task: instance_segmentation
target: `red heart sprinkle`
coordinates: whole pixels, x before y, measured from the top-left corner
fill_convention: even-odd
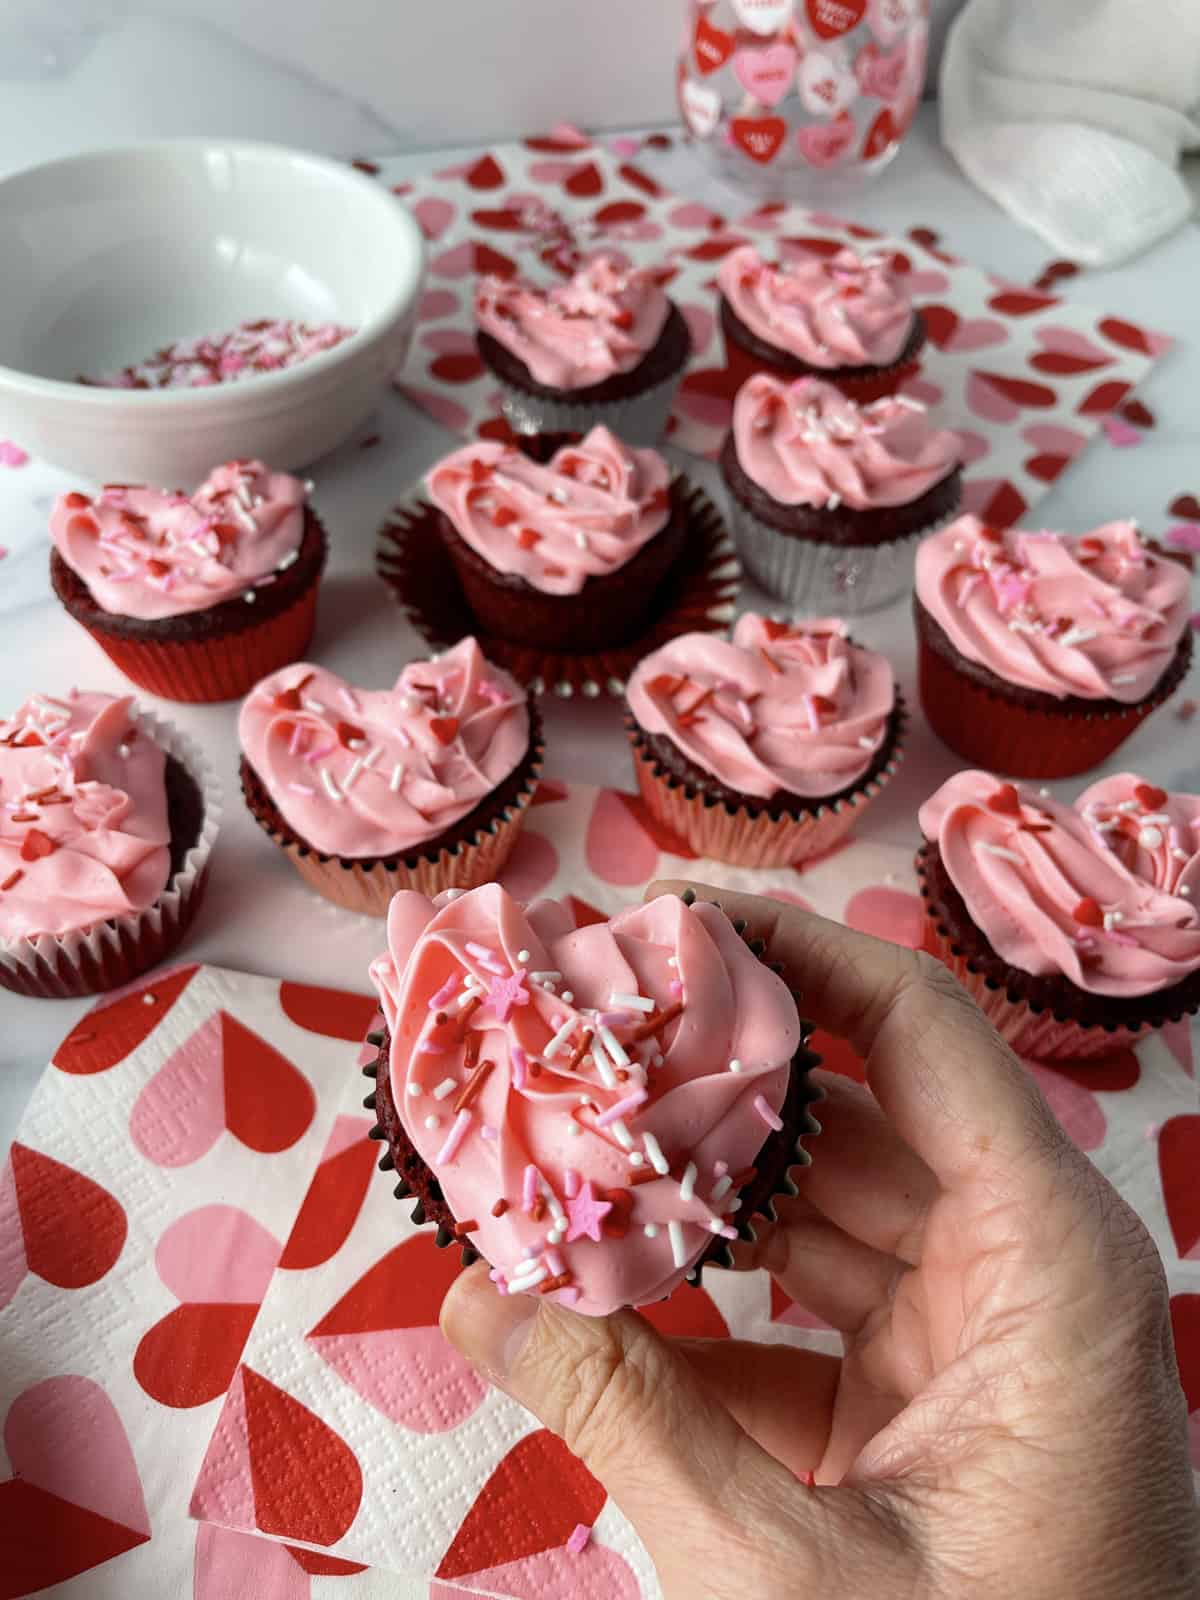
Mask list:
[[[147,572],[154,577],[165,577],[170,570],[168,564],[157,559],[153,558],[148,560],[146,564]]]
[[[1019,816],[1021,808],[1020,795],[1013,784],[1004,784],[991,794],[986,801],[988,809],[996,813]]]
[[[667,674],[660,674],[648,681],[647,686],[651,693],[662,694],[669,697],[675,694],[684,680],[678,676]]]
[[[430,722],[431,731],[441,744],[448,745],[457,737],[459,729],[459,719],[452,717],[433,717]]]
[[[632,311],[628,309],[621,309],[611,319],[615,328],[624,331],[632,328],[634,321],[634,316]]]
[[[470,477],[473,484],[482,485],[488,481],[492,473],[492,469],[490,465],[474,458],[470,463]]]
[[[53,854],[58,847],[54,840],[37,828],[29,828],[23,839],[20,852],[21,859],[27,862],[32,862]]]
[[[563,455],[557,464],[556,470],[563,476],[570,478],[574,478],[582,462],[580,457],[573,455]]]
[[[541,535],[534,529],[527,527],[521,527],[516,536],[516,541],[521,548],[531,549],[540,541]]]
[[[837,709],[836,702],[828,697],[818,694],[813,694],[811,698],[814,709],[820,714],[834,714]]]
[[[275,709],[295,711],[301,709],[301,697],[298,689],[293,687],[281,691],[275,695],[273,703]]]
[[[1136,799],[1143,808],[1150,811],[1158,811],[1166,804],[1168,797],[1167,792],[1160,787],[1140,782],[1135,788],[1134,793]]]
[[[349,748],[352,741],[360,741],[365,740],[365,731],[358,727],[345,721],[339,720],[336,731],[338,740],[344,747]]]
[[[792,632],[790,625],[771,618],[763,618],[763,628],[769,642],[774,642],[780,638],[789,636]]]
[[[1096,900],[1090,897],[1085,897],[1078,902],[1073,912],[1073,917],[1076,922],[1086,926],[1099,927],[1103,926],[1104,918],[1102,910]]]
[[[627,1188],[604,1190],[601,1197],[610,1203],[612,1208],[605,1216],[602,1223],[602,1232],[612,1237],[623,1238],[628,1232],[634,1197]]]
[[[518,517],[518,513],[510,507],[501,506],[496,508],[492,515],[493,524],[498,527],[505,527],[516,521]]]

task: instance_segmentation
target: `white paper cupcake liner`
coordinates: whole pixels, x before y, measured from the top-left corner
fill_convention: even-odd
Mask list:
[[[103,992],[123,985],[159,962],[176,946],[194,915],[205,887],[208,864],[221,820],[223,795],[214,771],[197,745],[177,728],[138,707],[131,716],[137,728],[186,769],[201,791],[202,820],[198,837],[154,904],[142,911],[108,919],[88,929],[18,940],[0,939],[0,985],[36,997],[61,998]]]
[[[747,574],[769,594],[814,615],[857,615],[876,610],[912,591],[916,544],[930,529],[873,546],[841,546],[783,533],[763,522],[731,495],[729,501],[736,541]]]
[[[501,383],[502,410],[514,432],[521,434],[556,433],[585,433],[598,424],[606,426],[625,443],[652,447],[660,442],[665,432],[672,405],[682,374],[682,368],[662,383],[622,400],[602,403],[582,403],[563,400],[550,400]]]

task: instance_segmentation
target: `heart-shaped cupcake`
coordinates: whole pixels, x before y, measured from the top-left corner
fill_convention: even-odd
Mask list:
[[[759,960],[716,906],[666,897],[578,929],[566,904],[542,901],[525,909],[494,883],[460,896],[396,895],[388,916],[388,951],[371,968],[388,1024],[378,1063],[375,1105],[401,1180],[397,1193],[419,1195],[416,1219],[437,1221],[444,1241],[463,1239],[487,1259],[501,1292],[545,1292],[589,1315],[664,1298],[721,1241],[749,1232],[749,1216],[787,1186],[787,1167],[803,1159],[795,1140],[816,1127],[805,1114],[807,1056],[793,998],[780,978]]]
[[[1167,791],[1132,773],[1119,774],[1091,785],[1070,807],[1054,801],[1047,792],[1011,784],[976,770],[954,776],[923,805],[918,816],[927,842],[918,859],[935,943],[1016,1048],[1032,1055],[1110,1052],[1127,1038],[1200,1006],[1200,797]]]

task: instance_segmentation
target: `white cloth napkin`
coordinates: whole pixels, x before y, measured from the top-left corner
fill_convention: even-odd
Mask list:
[[[1192,211],[1192,198],[1177,169],[1182,152],[1200,148],[1200,3],[1196,0],[1161,0],[1152,8],[1122,0],[972,0],[950,28],[943,60],[940,89],[942,132],[946,146],[977,185],[1064,256],[1087,265],[1108,265],[1135,254],[1175,229]]]

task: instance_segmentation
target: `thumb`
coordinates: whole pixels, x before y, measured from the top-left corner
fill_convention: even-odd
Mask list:
[[[909,1547],[850,1490],[807,1488],[749,1437],[704,1386],[685,1358],[633,1311],[592,1319],[531,1295],[499,1296],[482,1262],[456,1279],[442,1306],[441,1330],[454,1346],[563,1441],[582,1460],[624,1512],[647,1548],[666,1596],[772,1597],[800,1593],[800,1584],[822,1584],[830,1597],[875,1592],[863,1583],[893,1581]]]

